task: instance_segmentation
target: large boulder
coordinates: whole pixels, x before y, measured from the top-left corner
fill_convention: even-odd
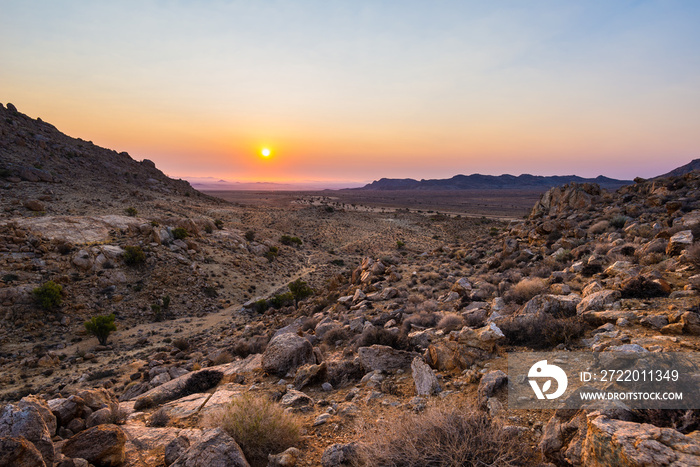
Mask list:
[[[48,401],[48,406],[57,419],[58,426],[67,426],[73,419],[82,417],[85,409],[85,403],[83,399],[76,395],[72,395],[67,398],[53,399]]]
[[[692,245],[693,241],[693,234],[691,230],[686,230],[675,233],[669,240],[666,251],[666,255],[673,256],[680,254],[684,250],[688,248]]]
[[[612,419],[597,413],[588,414],[587,432],[582,448],[582,461],[583,465],[595,467],[654,466],[700,466],[700,439],[693,436],[687,436],[671,428],[662,428],[650,425]]]
[[[170,467],[250,467],[243,453],[235,440],[220,428],[216,428],[204,434],[200,440],[194,443],[182,453],[178,459]]]
[[[18,404],[10,404],[6,405],[0,414],[0,437],[22,437],[33,444],[41,454],[44,461],[47,466],[53,466],[54,458],[54,447],[51,438],[54,433],[50,433],[49,428],[43,417],[47,415],[32,403],[20,403]],[[53,428],[55,429],[55,420]]]
[[[419,354],[412,352],[398,350],[388,346],[378,345],[375,344],[369,347],[360,347],[358,351],[361,364],[366,371],[378,370],[390,372],[395,370],[408,368],[413,360]]]
[[[558,318],[576,316],[577,306],[582,300],[577,294],[572,294],[564,296],[560,295],[548,295],[537,295],[527,302],[522,309],[522,313],[529,314],[536,314],[539,312],[544,312]]]
[[[580,211],[585,210],[592,205],[594,198],[600,194],[600,186],[588,183],[580,184],[572,183],[559,187],[552,188],[541,196],[540,200],[536,203],[531,212],[530,218],[537,218],[545,216],[554,216],[564,214],[571,210],[576,210]]]
[[[262,356],[262,368],[265,372],[282,376],[302,365],[309,363],[315,363],[315,359],[311,343],[306,339],[296,334],[290,333],[286,333],[275,336],[268,344]]]
[[[62,452],[65,456],[72,458],[82,458],[98,467],[112,467],[121,465],[125,460],[125,449],[126,437],[122,429],[115,425],[100,425],[88,429],[77,434],[72,437],[63,445]]]
[[[0,437],[0,466],[25,467],[47,467],[41,454],[34,445],[23,437]]]
[[[440,392],[441,388],[438,380],[433,371],[424,361],[421,356],[413,359],[411,365],[412,373],[417,395],[434,395]]]
[[[582,299],[576,308],[577,314],[582,314],[589,311],[601,311],[611,307],[616,301],[620,299],[621,295],[620,291],[605,289],[591,294]]]
[[[188,373],[165,383],[135,397],[134,409],[139,410],[150,407],[183,397],[187,395],[205,391],[219,384],[224,374],[221,371],[209,369],[205,369]]]
[[[328,447],[322,454],[321,463],[322,467],[334,467],[351,466],[356,465],[356,461],[358,458],[359,453],[358,444],[353,442],[348,444],[335,444]]]

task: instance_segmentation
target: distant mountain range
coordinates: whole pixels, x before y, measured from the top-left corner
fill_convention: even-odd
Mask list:
[[[187,179],[194,188],[201,191],[316,191],[330,189],[343,189],[360,187],[362,183],[348,182],[303,181],[286,183],[264,182],[243,182],[231,181],[209,177],[187,177]]]
[[[566,176],[540,176],[525,174],[517,176],[506,174],[498,176],[475,174],[470,175],[457,175],[448,179],[431,179],[427,180],[403,179],[391,179],[383,178],[356,189],[365,190],[464,190],[473,189],[477,190],[500,189],[546,189],[572,182],[581,183],[595,183],[606,189],[615,189],[634,182],[630,180],[619,180],[601,176],[594,178],[584,178],[572,175]]]
[[[689,163],[673,170],[665,174],[659,176],[654,178],[660,178],[672,176],[681,176],[685,174],[693,171],[700,170],[700,159],[694,159]]]

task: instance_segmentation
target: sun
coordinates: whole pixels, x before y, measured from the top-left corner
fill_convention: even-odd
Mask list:
[[[270,149],[266,148],[263,148],[261,151],[261,155],[264,157],[269,157],[271,153]]]

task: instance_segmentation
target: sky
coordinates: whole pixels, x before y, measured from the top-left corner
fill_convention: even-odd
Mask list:
[[[458,0],[186,1],[0,0],[0,102],[15,104],[20,111],[51,123],[63,132],[130,155],[137,160],[150,159],[168,175],[180,178],[210,177],[243,182],[363,182],[381,178],[447,178],[459,173],[606,176],[626,179],[659,175],[700,156],[700,1]]]

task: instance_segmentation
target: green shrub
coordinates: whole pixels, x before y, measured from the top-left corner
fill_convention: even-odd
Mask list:
[[[274,308],[278,309],[284,306],[288,306],[294,304],[294,296],[290,291],[285,293],[276,295],[271,299],[271,304]]]
[[[268,260],[270,262],[274,261],[274,259],[278,256],[279,252],[279,250],[276,246],[272,246],[265,254],[265,256]]]
[[[85,328],[88,333],[96,337],[101,345],[106,345],[108,337],[111,332],[116,331],[115,318],[115,314],[110,314],[108,315],[101,315],[92,317],[92,318],[84,323]]]
[[[280,237],[280,241],[283,245],[292,246],[301,246],[303,242],[300,238],[287,235],[283,235]]]
[[[397,249],[403,249],[405,246],[405,242],[401,240],[397,240],[396,245]]]
[[[214,298],[218,297],[218,293],[215,288],[216,287],[210,286],[205,286],[202,291],[203,291],[204,295],[210,298]]]
[[[8,283],[15,281],[19,279],[19,275],[13,273],[9,273],[2,276],[2,280],[3,282]]]
[[[151,304],[151,309],[153,313],[153,315],[154,321],[159,322],[163,320],[163,315],[161,306],[158,304]]]
[[[246,240],[250,242],[254,241],[256,233],[252,230],[249,230],[245,232],[244,236]]]
[[[298,445],[301,439],[301,427],[299,421],[291,414],[286,412],[278,405],[264,397],[256,398],[248,394],[236,398],[227,406],[209,416],[205,421],[206,426],[222,428],[238,443],[251,466],[255,467],[268,465],[268,455],[279,453],[292,446]]]
[[[624,227],[628,219],[626,216],[617,216],[611,219],[609,223],[613,228],[619,229]]]
[[[288,287],[293,296],[295,303],[297,303],[302,300],[313,295],[314,291],[308,285],[306,282],[300,279],[297,279],[289,284]]]
[[[173,237],[178,240],[182,240],[188,237],[189,235],[188,231],[185,228],[179,227],[172,230]]]
[[[217,229],[221,230],[222,229],[224,224],[222,220],[220,219],[216,219],[214,222],[215,225]]]
[[[253,310],[258,313],[264,313],[269,307],[267,300],[263,299],[262,299],[255,301],[253,304]]]
[[[213,228],[210,224],[206,224],[208,225],[205,225],[204,229],[207,234],[212,234],[213,232]]]
[[[62,286],[52,281],[49,281],[34,289],[32,293],[36,302],[44,309],[49,310],[59,306],[62,302]]]
[[[125,246],[123,256],[124,260],[127,265],[133,266],[141,264],[145,262],[146,258],[145,254],[143,250],[140,246]]]
[[[125,213],[129,216],[132,217],[136,217],[138,213],[136,208],[132,207],[129,207],[125,209]]]

